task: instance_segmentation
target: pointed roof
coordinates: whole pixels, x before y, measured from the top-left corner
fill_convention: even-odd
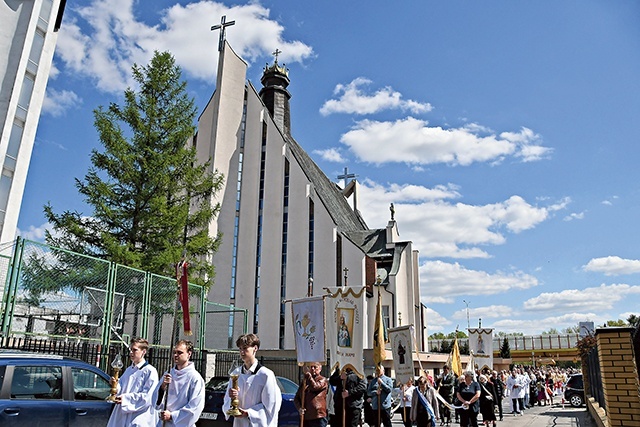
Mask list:
[[[321,201],[325,206],[329,214],[341,232],[358,231],[368,230],[368,227],[359,212],[353,210],[343,195],[339,187],[329,179],[303,148],[297,142],[293,137],[286,135],[285,138],[288,143],[292,153],[302,168],[306,176],[312,184]]]

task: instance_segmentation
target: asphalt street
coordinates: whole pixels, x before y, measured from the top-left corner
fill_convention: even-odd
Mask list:
[[[563,409],[562,405],[556,404],[553,406],[536,406],[525,411],[523,415],[513,415],[509,413],[505,413],[503,421],[497,421],[497,426],[506,427],[595,427],[596,424],[593,422],[585,407],[579,408],[574,408],[567,404]],[[401,415],[395,414],[392,420],[394,427],[402,427]],[[509,408],[509,402],[507,398],[503,402],[504,408]],[[457,424],[451,424],[451,427],[457,427]],[[479,426],[484,425],[479,420]],[[438,421],[436,426],[441,425]]]

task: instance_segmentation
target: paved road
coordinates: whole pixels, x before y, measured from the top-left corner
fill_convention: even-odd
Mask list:
[[[568,405],[564,407],[557,405],[551,406],[536,406],[528,410],[522,415],[517,415],[505,414],[504,418],[502,422],[498,421],[496,426],[503,427],[595,427],[595,423],[592,420],[585,407],[579,408],[574,408]],[[394,427],[402,427],[401,417],[397,413],[393,418]],[[506,398],[503,403],[505,408],[509,408],[509,403]],[[451,427],[457,427],[453,423]],[[479,425],[482,426],[481,420]]]

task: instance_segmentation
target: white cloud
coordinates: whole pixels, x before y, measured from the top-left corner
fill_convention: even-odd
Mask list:
[[[78,108],[82,103],[82,99],[74,92],[66,90],[58,91],[52,88],[48,88],[46,94],[42,108],[42,114],[48,114],[54,117],[59,117],[64,115],[69,108]]]
[[[377,164],[392,162],[423,165],[441,163],[466,166],[476,162],[499,162],[509,155],[529,162],[542,158],[542,153],[549,154],[551,150],[537,144],[540,137],[525,127],[518,133],[503,132],[499,137],[494,134],[484,134],[484,128],[478,125],[447,129],[440,127],[430,127],[426,121],[410,117],[394,121],[382,121],[364,120],[357,122],[351,130],[341,136],[341,141],[362,161]]]
[[[331,162],[343,163],[346,161],[340,152],[340,150],[336,148],[330,148],[325,150],[314,150],[313,153],[321,156],[323,160]]]
[[[52,229],[51,224],[47,222],[37,227],[32,225],[25,230],[18,229],[17,234],[25,239],[34,241],[43,242],[45,237],[45,231],[47,230],[51,231]]]
[[[581,313],[576,312],[547,317],[536,316],[535,320],[522,318],[518,319],[511,318],[501,320],[488,324],[483,323],[483,326],[494,328],[497,331],[509,333],[514,332],[523,333],[526,335],[539,335],[542,331],[546,331],[552,328],[560,330],[575,326],[582,321],[594,321],[597,323],[602,323],[607,320],[603,317],[591,312],[587,312]]]
[[[631,274],[640,273],[640,260],[624,259],[617,256],[609,256],[605,257],[591,259],[587,264],[582,267],[585,271],[601,272],[608,276],[612,276],[624,274]]]
[[[110,92],[118,92],[131,85],[131,66],[135,63],[146,66],[154,51],[170,51],[184,72],[196,78],[207,81],[214,78],[217,68],[217,49],[219,33],[210,31],[211,26],[216,24],[214,20],[226,14],[227,21],[236,20],[236,25],[226,29],[226,37],[237,53],[250,62],[265,56],[270,57],[275,45],[283,52],[280,56],[281,64],[287,61],[300,62],[314,55],[312,48],[299,41],[287,41],[283,39],[284,28],[277,22],[269,19],[270,10],[257,3],[230,7],[213,1],[201,1],[184,5],[178,4],[158,12],[161,17],[158,25],[150,26],[137,17],[134,0],[94,0],[87,6],[71,9],[65,18],[65,25],[61,28],[57,44],[57,53],[60,59],[73,73],[94,79],[99,89]]]
[[[552,293],[543,293],[524,302],[524,309],[529,311],[540,312],[548,311],[551,312],[576,312],[584,310],[593,310],[599,312],[612,309],[614,304],[630,296],[640,294],[640,286],[633,286],[625,284],[614,284],[608,285],[602,284],[601,286],[581,289],[570,289]]]
[[[469,309],[469,319],[476,319],[505,318],[511,318],[514,314],[514,309],[515,308],[503,305],[492,305],[475,308],[471,307]],[[452,313],[452,318],[457,319],[466,319],[467,313],[466,308]],[[484,300],[480,300],[481,304]]]
[[[441,331],[451,326],[452,322],[441,315],[436,311],[430,308],[427,308],[426,318],[427,330],[428,336],[435,332]]]
[[[448,263],[441,261],[426,261],[419,267],[420,277],[421,295],[428,301],[431,296],[439,297],[444,296],[449,297],[475,295],[492,295],[506,292],[515,289],[527,289],[538,285],[538,280],[534,276],[518,271],[510,273],[500,272],[493,274],[482,271],[466,269],[458,263]]]
[[[564,217],[564,221],[580,220],[584,219],[585,215],[585,211],[577,213],[575,212],[570,214]]]
[[[360,201],[359,208],[368,224],[374,228],[385,226],[389,218],[389,204],[394,203],[396,218],[401,226],[401,235],[403,239],[412,240],[422,257],[488,258],[489,254],[484,250],[485,245],[501,245],[506,241],[505,232],[517,233],[533,228],[548,218],[551,212],[561,209],[567,205],[568,199],[542,207],[533,206],[519,196],[512,196],[507,200],[492,204],[475,206],[462,203],[454,203],[453,199],[460,198],[459,188],[452,184],[436,186],[432,188],[416,185],[380,184],[367,179],[360,184]]]
[[[368,85],[373,82],[365,78],[359,77],[345,85],[339,84],[335,87],[334,92],[339,98],[326,101],[319,111],[324,116],[336,113],[359,114],[357,115],[371,114],[390,109],[398,109],[416,114],[428,112],[432,110],[432,106],[428,103],[421,103],[411,100],[403,100],[401,94],[390,87],[385,87],[372,94],[366,94],[361,87]]]

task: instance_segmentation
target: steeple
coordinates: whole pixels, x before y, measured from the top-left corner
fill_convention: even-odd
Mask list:
[[[290,106],[289,102],[291,95],[287,89],[290,82],[288,75],[288,70],[285,65],[279,66],[277,57],[282,52],[277,49],[274,53],[275,58],[273,66],[266,65],[261,80],[263,87],[260,91],[259,94],[269,111],[276,124],[285,135],[290,135]]]

